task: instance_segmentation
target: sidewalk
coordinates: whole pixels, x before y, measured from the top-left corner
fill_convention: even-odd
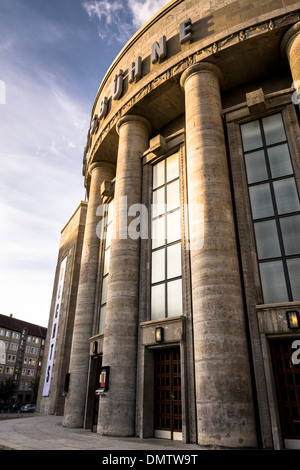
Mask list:
[[[38,416],[4,419],[0,420],[0,450],[104,450],[127,451],[134,450],[143,451],[152,450],[173,452],[174,450],[185,451],[188,453],[203,450],[197,444],[185,444],[181,442],[162,439],[117,438],[103,437],[91,432],[90,430],[80,429],[66,428],[62,426],[62,417],[58,416]]]

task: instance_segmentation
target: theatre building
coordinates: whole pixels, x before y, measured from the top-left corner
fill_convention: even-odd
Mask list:
[[[101,435],[167,438],[204,446],[269,448],[273,449],[300,448],[300,184],[300,143],[298,89],[300,85],[300,2],[293,0],[250,1],[246,0],[172,0],[136,33],[117,56],[101,82],[92,110],[83,161],[83,173],[88,202],[81,202],[62,232],[49,323],[46,350],[38,402],[39,413],[63,415],[63,426],[88,429]]]

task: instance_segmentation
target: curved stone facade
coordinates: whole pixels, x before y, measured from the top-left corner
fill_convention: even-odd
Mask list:
[[[287,312],[299,318],[300,300],[300,205],[299,200],[300,166],[298,89],[300,82],[300,3],[292,0],[273,0],[269,2],[173,0],[135,34],[116,58],[102,81],[93,106],[83,161],[83,175],[89,199],[76,300],[76,311],[71,314],[66,306],[64,316],[74,315],[74,326],[65,333],[73,342],[57,342],[69,361],[68,384],[65,388],[64,426],[89,427],[100,434],[111,436],[165,437],[210,446],[231,447],[298,448],[300,444],[300,370],[296,359],[300,329],[289,326]],[[55,399],[50,396],[40,398],[40,411],[55,407]],[[114,216],[102,218],[110,206]],[[107,237],[111,226],[113,237]]]
[[[122,50],[106,74],[98,92],[93,109],[92,118],[95,122],[96,131],[89,132],[86,149],[88,158],[84,161],[89,164],[98,158],[97,153],[120,117],[132,111],[153,118],[155,128],[159,129],[184,111],[178,90],[173,90],[180,78],[181,73],[192,64],[205,60],[218,65],[222,60],[220,54],[224,51],[224,90],[245,82],[244,69],[251,69],[247,79],[255,78],[262,72],[261,67],[265,67],[266,72],[269,68],[269,63],[275,59],[278,67],[280,63],[278,46],[273,58],[268,50],[266,56],[262,53],[256,62],[253,45],[241,47],[242,42],[257,39],[265,50],[266,33],[275,31],[284,27],[285,24],[292,24],[298,20],[298,1],[249,2],[245,1],[236,1],[221,2],[173,1],[143,27]],[[153,114],[156,109],[160,93],[166,93],[168,108],[154,118]],[[131,73],[135,75],[134,81],[130,83]],[[164,114],[172,108],[172,114],[167,116]],[[146,97],[147,110],[143,109]],[[115,90],[119,91],[114,99]],[[153,47],[156,52],[153,58]],[[140,57],[140,68],[137,66]],[[190,35],[190,41],[185,40]]]

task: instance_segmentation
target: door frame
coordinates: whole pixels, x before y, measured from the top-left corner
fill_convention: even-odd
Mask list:
[[[196,422],[196,406],[194,390],[194,380],[192,359],[188,354],[186,341],[181,340],[179,341],[169,341],[162,344],[143,344],[140,349],[138,367],[137,390],[136,413],[136,433],[138,437],[142,439],[154,437],[154,354],[156,350],[164,348],[174,348],[178,347],[180,349],[181,365],[181,391],[182,413],[182,442],[187,443],[197,443]]]
[[[264,367],[267,394],[267,398],[270,420],[270,429],[272,436],[274,450],[281,450],[285,449],[283,436],[281,431],[281,427],[276,387],[273,368],[270,345],[270,340],[290,339],[295,338],[300,340],[300,336],[297,330],[295,333],[278,334],[270,333],[271,334],[263,333],[261,335],[262,356]]]
[[[276,376],[276,371],[273,360],[272,353],[272,343],[279,342],[292,342],[296,340],[299,342],[300,338],[297,334],[291,335],[279,336],[273,336],[268,338],[269,353],[272,383],[274,398],[276,405],[276,413],[278,425],[280,432],[281,448],[288,449],[296,449],[300,450],[300,438],[298,439],[286,438],[283,433],[282,424],[282,420],[280,410],[280,401],[278,396],[278,392]],[[291,363],[292,357],[292,353],[295,352],[291,350],[291,357],[286,357]],[[284,374],[285,378],[290,374]],[[300,408],[300,401],[298,397],[299,405]],[[298,393],[300,394],[300,388]],[[286,367],[283,368],[286,369]]]
[[[92,379],[93,385],[92,407],[91,424],[91,431],[96,433],[97,431],[98,422],[99,402],[99,395],[96,395],[95,392],[99,385],[100,371],[102,364],[102,355],[97,355],[94,359],[95,362],[93,374],[93,381]],[[96,417],[96,424],[94,421]]]
[[[155,383],[156,377],[155,373],[156,357],[160,352],[170,351],[170,354],[172,354],[172,362],[171,366],[173,367],[173,355],[174,351],[177,351],[179,355],[179,369],[180,385],[177,384],[177,387],[180,388],[180,396],[181,418],[181,424],[183,422],[183,410],[182,375],[182,363],[180,347],[179,345],[169,345],[164,348],[155,349],[153,356],[154,367],[153,384],[153,427],[154,437],[159,438],[164,438],[174,440],[178,440],[182,441],[182,431],[183,425],[181,425],[181,431],[177,431],[173,429],[174,419],[174,403],[175,402],[171,401],[171,415],[170,430],[159,429],[155,429],[155,418],[156,406],[155,399],[156,401]],[[171,400],[174,399],[175,390],[175,379],[178,379],[178,377],[174,377],[173,373],[174,369],[170,370],[170,375],[169,377],[171,381],[170,386]]]

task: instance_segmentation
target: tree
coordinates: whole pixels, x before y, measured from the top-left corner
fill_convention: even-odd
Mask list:
[[[35,400],[36,401],[37,396],[39,388],[40,377],[38,374],[35,379],[31,380],[30,385],[32,391],[34,392]]]
[[[4,380],[0,381],[0,399],[5,401],[6,403],[10,400],[8,399],[12,398],[12,397],[16,390],[16,383],[13,378],[5,378]]]

